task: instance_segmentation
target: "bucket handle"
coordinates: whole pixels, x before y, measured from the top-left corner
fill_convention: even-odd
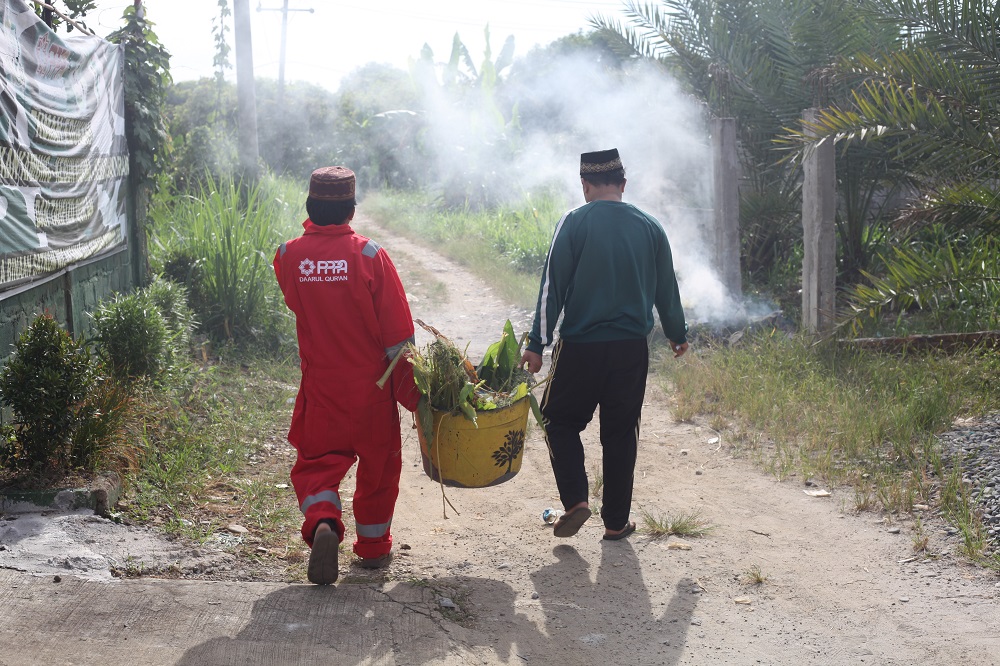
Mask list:
[[[438,424],[437,431],[434,437],[437,465],[437,470],[439,478],[439,484],[441,489],[443,518],[448,520],[447,510],[447,506],[451,506],[457,515],[462,515],[458,511],[446,496],[443,481],[443,474],[440,461],[440,430],[445,420],[441,418]]]

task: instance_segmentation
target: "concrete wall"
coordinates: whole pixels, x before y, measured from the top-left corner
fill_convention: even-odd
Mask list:
[[[45,312],[52,314],[75,338],[90,332],[90,320],[86,313],[93,311],[100,302],[116,292],[129,292],[133,286],[132,273],[128,250],[123,249],[109,256],[75,265],[59,272],[39,282],[0,293],[0,362],[4,361],[11,352],[18,337],[38,314]]]
[[[48,312],[77,339],[91,333],[91,323],[87,313],[92,312],[101,301],[118,292],[128,292],[133,288],[135,272],[128,249],[123,248],[111,255],[77,264],[35,283],[0,292],[0,367],[4,364],[11,353],[18,338],[38,314]],[[10,416],[0,410],[0,423]]]

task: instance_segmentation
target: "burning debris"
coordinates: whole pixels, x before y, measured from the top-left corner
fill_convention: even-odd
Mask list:
[[[764,315],[754,316],[746,315],[723,322],[696,322],[689,325],[688,338],[695,343],[734,346],[758,333],[765,333],[771,335],[779,334],[791,337],[799,328],[778,309]],[[665,343],[662,333],[655,327],[652,344]]]

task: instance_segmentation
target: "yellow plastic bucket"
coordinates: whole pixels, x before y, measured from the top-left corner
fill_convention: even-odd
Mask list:
[[[497,485],[514,477],[520,470],[530,407],[529,400],[525,398],[505,408],[477,412],[477,425],[463,416],[433,410],[433,440],[427,443],[422,426],[417,426],[424,471],[432,479],[452,487],[475,488]]]

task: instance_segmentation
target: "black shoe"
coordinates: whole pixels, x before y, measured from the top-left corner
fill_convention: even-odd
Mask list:
[[[320,585],[328,585],[336,582],[339,575],[338,553],[339,549],[339,537],[335,530],[317,532],[314,539],[308,565],[308,580],[312,583]]]
[[[390,564],[393,559],[393,554],[391,551],[379,557],[371,558],[360,558],[357,562],[359,567],[367,569],[380,569],[385,568]]]

